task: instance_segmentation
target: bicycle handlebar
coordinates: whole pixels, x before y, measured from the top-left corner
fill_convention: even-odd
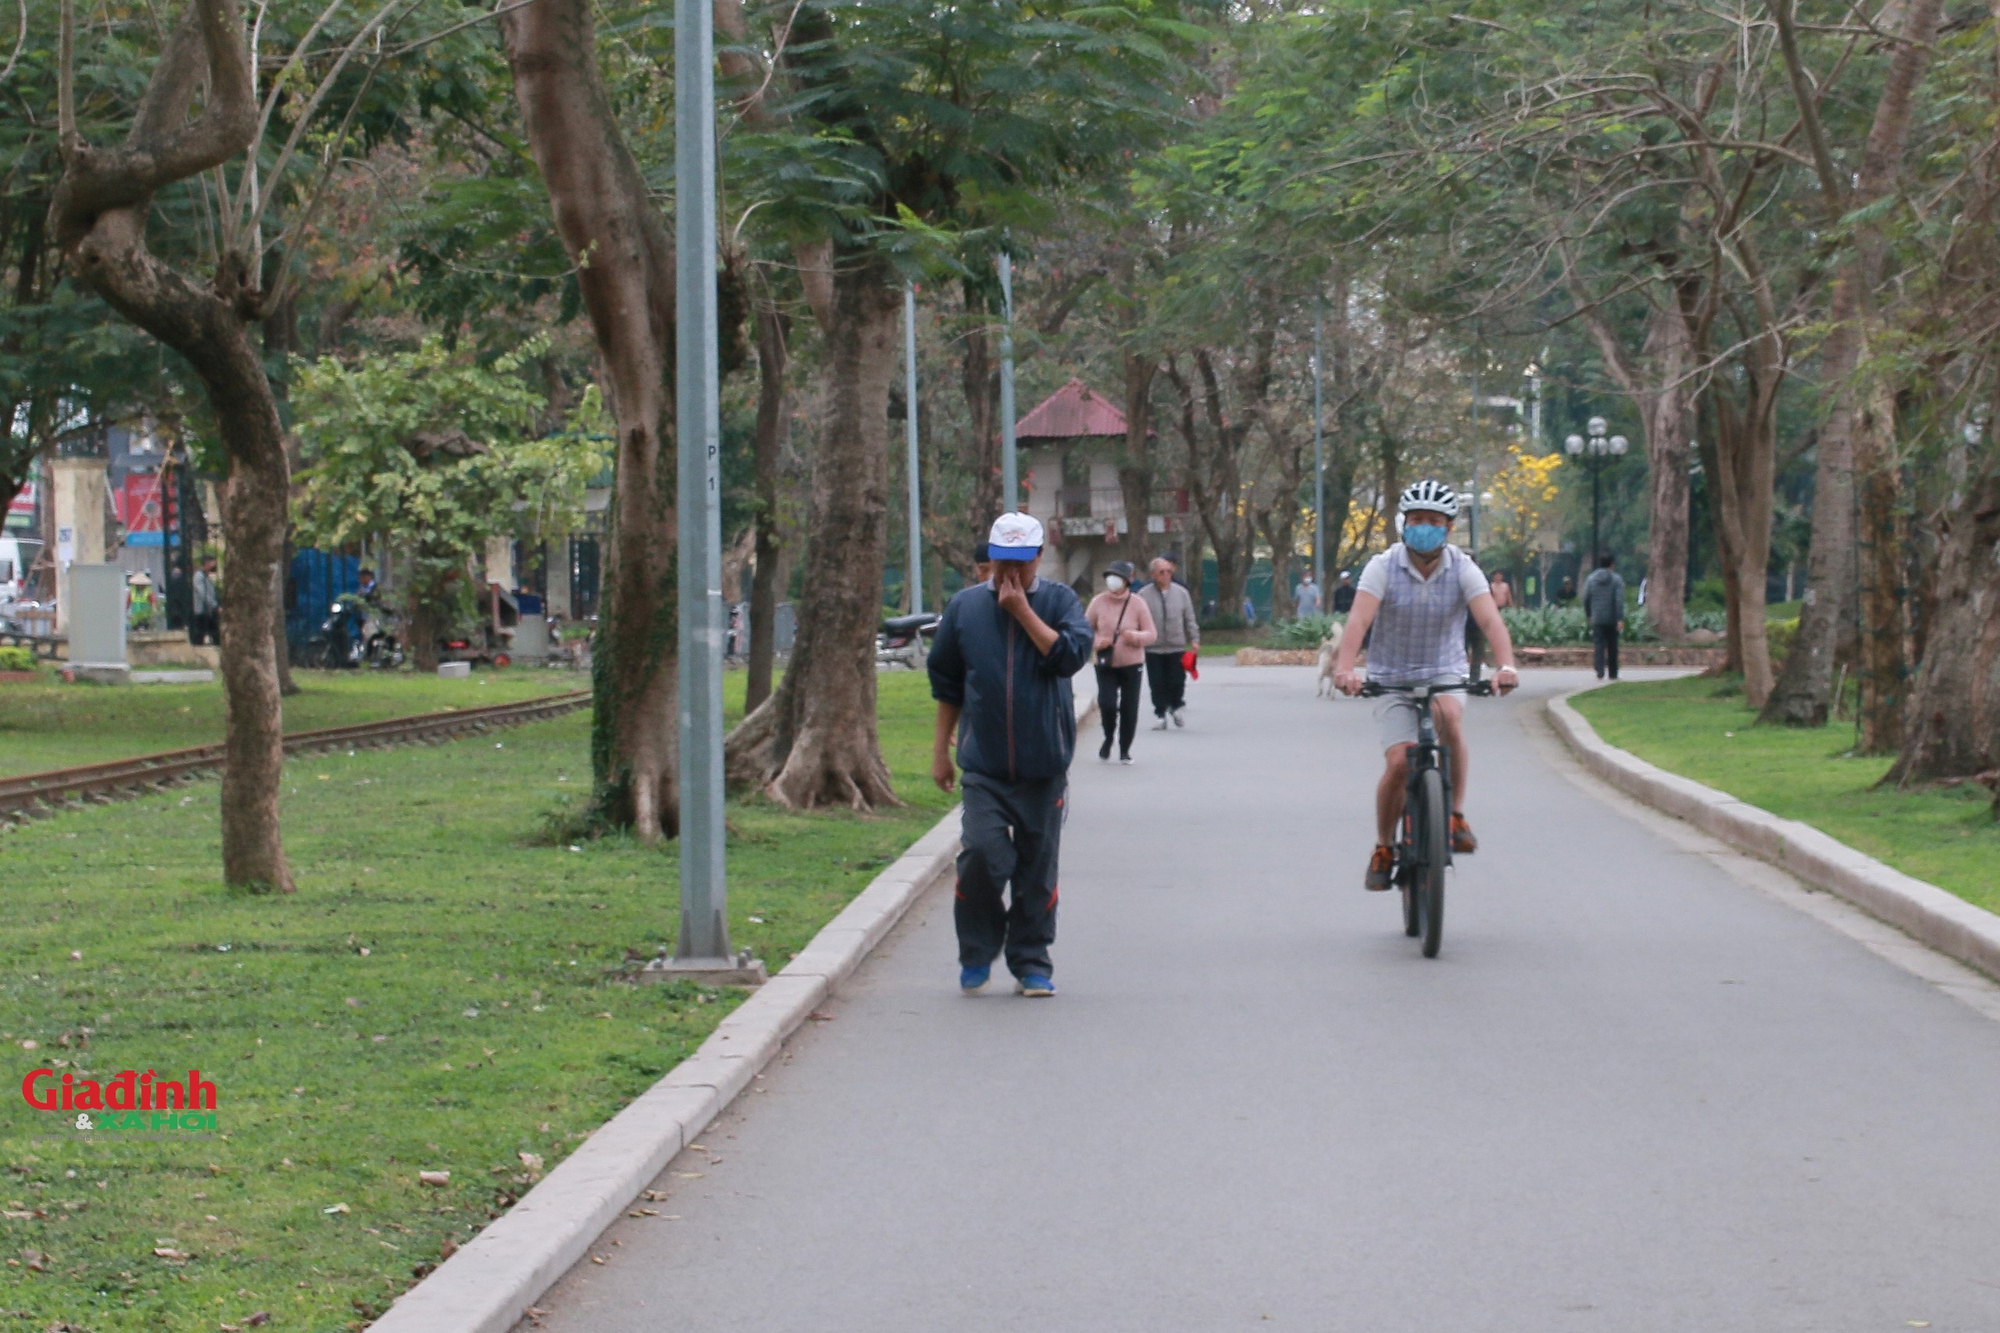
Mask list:
[[[1389,686],[1372,680],[1364,682],[1359,693],[1361,697],[1378,697],[1385,694],[1409,694],[1421,688],[1432,694],[1461,691],[1473,696],[1490,697],[1495,693],[1493,682],[1489,679],[1475,682],[1464,680],[1446,683],[1404,686]]]

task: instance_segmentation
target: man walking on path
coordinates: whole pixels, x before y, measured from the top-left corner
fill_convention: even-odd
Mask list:
[[[197,646],[207,643],[219,644],[219,595],[215,581],[216,559],[211,556],[203,559],[192,580],[191,607],[188,629],[190,644]]]
[[[950,793],[957,779],[951,751],[956,740],[958,768],[963,770],[963,815],[954,916],[959,946],[961,989],[972,994],[988,984],[993,960],[1003,952],[1020,994],[1039,998],[1055,994],[1049,948],[1055,938],[1060,834],[1064,815],[1068,768],[1075,749],[1075,716],[1070,679],[1089,661],[1093,632],[1072,589],[1036,576],[1045,534],[1038,519],[1013,511],[995,520],[987,548],[994,576],[954,595],[943,613],[927,666],[937,708],[932,775],[940,789]]]
[[[1356,590],[1350,571],[1341,571],[1332,599],[1333,614],[1346,615],[1352,611]]]
[[[1148,604],[1129,589],[1135,568],[1129,561],[1112,561],[1104,577],[1105,590],[1092,599],[1086,614],[1093,631],[1099,710],[1104,736],[1098,758],[1109,760],[1115,735],[1121,764],[1132,764],[1131,747],[1135,736],[1140,706],[1139,692],[1146,647],[1158,637]]]
[[[1624,626],[1625,587],[1621,577],[1614,571],[1615,557],[1608,553],[1599,558],[1599,567],[1586,580],[1582,593],[1582,601],[1592,636],[1594,669],[1598,679],[1605,679],[1608,670],[1610,680],[1617,680],[1619,675],[1619,639]]]
[[[1318,615],[1320,611],[1320,591],[1313,579],[1311,572],[1307,571],[1302,575],[1300,584],[1294,589],[1294,609],[1296,618],[1304,618]]]
[[[1186,671],[1182,657],[1191,650],[1199,652],[1200,630],[1190,590],[1174,580],[1175,560],[1164,553],[1153,561],[1149,570],[1151,579],[1139,593],[1150,611],[1158,636],[1145,652],[1145,668],[1156,720],[1153,730],[1165,730],[1170,716],[1174,726],[1184,726]]]

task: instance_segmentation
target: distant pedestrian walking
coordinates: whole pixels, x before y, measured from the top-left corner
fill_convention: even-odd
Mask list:
[[[1335,588],[1332,595],[1332,609],[1334,614],[1345,616],[1351,612],[1356,594],[1356,590],[1351,571],[1341,571]]]
[[[1294,590],[1294,612],[1296,617],[1301,619],[1318,615],[1321,607],[1320,589],[1314,581],[1312,574],[1308,571],[1302,575],[1300,583]]]
[[[1110,563],[1104,576],[1105,591],[1093,598],[1086,613],[1093,632],[1099,709],[1104,737],[1098,758],[1109,760],[1115,736],[1121,763],[1132,763],[1131,749],[1139,717],[1141,680],[1147,648],[1158,636],[1147,601],[1131,592],[1134,565],[1123,560]]]
[[[1582,591],[1583,606],[1591,630],[1595,673],[1598,679],[1618,679],[1619,673],[1619,642],[1624,623],[1625,585],[1614,569],[1615,557],[1607,553],[1600,558],[1599,567],[1587,578]]]
[[[1151,563],[1149,582],[1139,590],[1151,613],[1158,636],[1146,649],[1145,664],[1152,705],[1156,717],[1155,730],[1165,730],[1170,718],[1174,726],[1183,726],[1187,672],[1182,660],[1186,653],[1200,648],[1199,626],[1189,589],[1174,580],[1175,560],[1164,553]]]
[[[215,581],[216,559],[211,556],[203,559],[193,576],[191,592],[191,608],[188,628],[189,640],[192,645],[219,644],[219,592]]]
[[[1499,569],[1490,578],[1490,588],[1497,610],[1505,610],[1511,608],[1516,604],[1507,572]]]
[[[1003,953],[1021,995],[1054,995],[1050,949],[1056,934],[1059,841],[1066,805],[1066,774],[1076,746],[1072,678],[1090,659],[1093,631],[1073,590],[1036,575],[1044,537],[1041,523],[1026,513],[1010,512],[995,520],[988,546],[994,576],[953,596],[943,613],[927,667],[937,707],[932,777],[946,793],[958,783],[951,747],[963,772],[961,848],[954,910],[962,990],[975,993],[989,981],[992,962]]]

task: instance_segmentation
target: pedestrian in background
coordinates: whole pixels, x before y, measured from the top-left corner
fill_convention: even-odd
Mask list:
[[[1145,651],[1146,674],[1156,721],[1153,730],[1165,730],[1170,717],[1174,726],[1184,726],[1186,671],[1182,657],[1190,650],[1199,651],[1200,632],[1191,594],[1186,586],[1174,580],[1176,561],[1164,553],[1151,562],[1149,582],[1139,590],[1151,614],[1158,635]]]
[[[1064,584],[1036,577],[1045,534],[1038,519],[1013,511],[995,520],[986,552],[995,569],[991,579],[958,592],[945,607],[927,667],[936,707],[932,777],[948,793],[958,780],[951,748],[962,771],[962,826],[954,916],[959,946],[960,989],[971,994],[987,985],[994,959],[1003,953],[1021,994],[1039,998],[1055,994],[1049,949],[1055,939],[1059,844],[1076,729],[1071,679],[1090,659],[1092,631],[1075,593]]]
[[[1099,712],[1104,734],[1099,760],[1109,760],[1115,735],[1121,764],[1130,764],[1140,707],[1140,684],[1148,647],[1158,636],[1148,603],[1130,590],[1135,566],[1121,559],[1108,565],[1104,578],[1105,590],[1094,597],[1085,613],[1093,631]]]
[[[1497,610],[1505,610],[1513,607],[1515,603],[1510,580],[1505,570],[1494,571],[1490,581],[1490,590]]]
[[[219,592],[215,580],[217,563],[213,555],[203,558],[192,579],[190,619],[188,629],[190,643],[198,647],[205,643],[219,644]]]
[[[1301,581],[1294,591],[1295,616],[1300,619],[1318,615],[1321,607],[1320,590],[1314,581],[1312,573],[1308,571],[1301,575]]]
[[[1351,612],[1356,593],[1356,589],[1351,571],[1341,571],[1332,598],[1332,609],[1335,614],[1345,616]]]
[[[1598,680],[1606,679],[1607,671],[1611,680],[1619,679],[1619,639],[1624,626],[1625,587],[1622,578],[1614,571],[1615,557],[1607,552],[1599,559],[1599,567],[1586,580],[1582,594],[1583,605],[1592,636],[1594,669]]]

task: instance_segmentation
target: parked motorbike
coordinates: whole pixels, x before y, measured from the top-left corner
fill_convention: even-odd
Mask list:
[[[935,613],[922,613],[885,619],[878,629],[876,649],[878,667],[903,666],[913,670],[923,669],[927,663],[930,641],[934,639],[941,616]]]
[[[330,606],[328,615],[302,653],[305,665],[326,669],[392,668],[403,663],[403,652],[392,625],[384,613],[357,593],[341,593]]]

